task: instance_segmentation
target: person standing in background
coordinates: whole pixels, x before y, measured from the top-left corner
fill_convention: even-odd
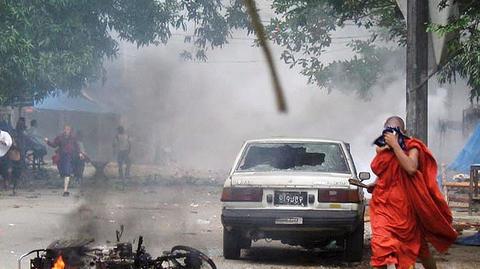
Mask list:
[[[37,120],[34,119],[30,121],[30,128],[26,131],[27,135],[31,136],[31,137],[36,139],[37,140],[41,141],[42,140],[39,134],[38,129],[38,124]]]
[[[85,164],[88,159],[85,149],[83,141],[83,134],[81,131],[77,131],[76,134],[76,138],[78,145],[79,152],[75,155],[74,164],[74,173],[75,179],[78,184],[82,183],[85,166]]]
[[[14,142],[15,140],[16,147],[20,152],[20,160],[22,165],[23,165],[25,161],[26,147],[27,140],[26,135],[27,128],[26,123],[26,119],[23,117],[19,117],[19,118],[16,125],[14,135]]]
[[[8,114],[0,113],[0,130],[1,130],[10,134],[11,135],[13,135],[14,131],[14,129],[11,124],[11,122],[9,119],[9,118]]]
[[[130,170],[131,162],[129,157],[131,149],[131,144],[130,137],[126,134],[123,126],[119,126],[117,129],[117,133],[114,139],[113,144],[114,153],[116,154],[118,165],[119,177],[121,178],[130,177]],[[125,173],[123,170],[123,165],[125,165]]]
[[[10,134],[7,132],[0,129],[0,176],[2,177],[3,183],[3,187],[6,191],[8,189],[11,182],[11,162],[10,162],[8,154],[13,144],[13,140]]]
[[[58,135],[52,142],[47,138],[45,138],[45,142],[50,146],[57,149],[59,157],[57,167],[59,171],[60,177],[64,178],[64,191],[63,196],[69,196],[68,188],[69,184],[70,178],[74,173],[74,161],[75,157],[79,154],[79,147],[77,141],[72,132],[71,126],[65,124],[62,134]]]
[[[9,163],[8,172],[8,176],[12,182],[12,194],[15,195],[17,186],[21,178],[24,167],[25,166],[24,159],[22,159],[21,151],[16,145],[15,140],[13,140],[13,143],[10,149],[7,154],[8,161]]]
[[[26,134],[27,146],[26,150],[28,151],[31,150],[33,154],[33,158],[32,163],[33,169],[36,166],[40,167],[40,165],[44,163],[43,158],[47,153],[46,147],[43,143],[43,140],[38,130],[38,125],[37,120],[34,119],[30,121],[30,128],[27,129]]]

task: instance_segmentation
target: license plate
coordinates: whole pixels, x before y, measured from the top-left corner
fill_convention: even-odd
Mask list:
[[[275,191],[274,194],[274,204],[277,205],[283,205],[302,206],[307,206],[307,192],[291,192]]]
[[[280,218],[275,220],[275,224],[283,224],[287,225],[296,224],[303,224],[303,218],[301,217],[293,217],[289,218]]]

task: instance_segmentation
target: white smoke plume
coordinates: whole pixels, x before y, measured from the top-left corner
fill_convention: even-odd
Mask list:
[[[163,164],[172,160],[182,167],[209,170],[228,170],[232,163],[243,141],[248,139],[275,136],[304,137],[320,137],[344,140],[351,143],[358,170],[367,172],[374,151],[371,144],[374,138],[380,134],[385,118],[391,115],[405,116],[405,73],[399,70],[398,79],[373,90],[372,99],[365,101],[352,94],[336,91],[329,94],[313,85],[307,85],[305,77],[281,62],[277,62],[289,109],[288,114],[279,114],[276,110],[267,68],[259,49],[252,46],[249,40],[233,40],[231,44],[220,50],[210,51],[208,63],[185,62],[177,56],[182,45],[180,40],[164,47],[150,47],[139,49],[122,43],[119,58],[108,64],[107,82],[96,91],[97,97],[113,107],[123,115],[128,131],[135,139],[136,155],[139,160]],[[436,141],[438,120],[445,119],[461,120],[461,109],[468,104],[465,90],[457,90],[449,95],[446,89],[440,89],[436,83],[430,83],[431,92],[429,117],[431,142],[434,152],[441,152],[440,145]],[[343,50],[333,50],[326,55],[329,60],[346,57]],[[451,160],[453,153],[463,142],[461,135],[454,140],[459,141],[444,159]],[[278,47],[275,52],[279,55]]]

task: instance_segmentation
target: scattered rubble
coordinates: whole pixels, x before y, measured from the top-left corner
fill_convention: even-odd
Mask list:
[[[197,224],[202,225],[208,225],[212,222],[211,221],[203,219],[198,219],[197,222]]]

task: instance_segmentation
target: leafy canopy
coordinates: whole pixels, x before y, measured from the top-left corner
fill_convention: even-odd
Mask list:
[[[232,28],[248,28],[248,22],[242,13],[241,2],[237,1],[227,7],[219,0],[45,0],[41,1],[31,0],[0,0],[0,103],[6,104],[19,99],[31,98],[38,100],[62,90],[72,94],[78,94],[86,85],[104,76],[103,60],[117,56],[119,39],[135,43],[139,47],[154,44],[166,44],[176,30],[191,33],[184,38],[194,44],[194,51],[184,51],[183,56],[199,59],[205,59],[205,49],[219,47],[225,44]]]
[[[480,97],[480,31],[479,27],[480,23],[480,2],[476,1],[457,1],[460,11],[458,18],[452,18],[448,24],[444,25],[430,25],[429,30],[439,35],[454,34],[455,38],[448,43],[448,50],[449,58],[441,67],[439,74],[439,78],[440,82],[445,83],[455,82],[458,76],[465,79],[471,88],[470,97],[471,101],[479,101]]]
[[[172,36],[181,32],[185,42],[193,44],[193,49],[184,51],[180,54],[187,59],[206,60],[206,50],[226,45],[235,29],[247,29],[247,34],[252,32],[242,0],[46,0],[42,1],[26,0],[0,0],[0,102],[6,103],[19,98],[33,98],[38,100],[62,90],[72,94],[78,94],[80,90],[91,82],[104,77],[103,60],[117,56],[119,39],[132,42],[139,46],[166,44]],[[404,66],[404,52],[398,48],[406,46],[406,22],[394,0],[269,0],[274,14],[266,24],[267,35],[273,42],[284,48],[281,59],[292,67],[297,67],[309,81],[329,90],[337,88],[353,91],[363,97],[368,97],[371,88],[379,82],[387,81]],[[429,29],[437,34],[458,33],[457,37],[449,45],[450,60],[441,68],[439,77],[442,82],[452,82],[459,76],[466,79],[472,88],[471,96],[478,99],[480,95],[480,40],[479,36],[480,8],[478,1],[458,0],[460,16],[446,25],[432,25]],[[325,63],[322,59],[334,42],[341,38],[355,54],[352,58]],[[334,31],[347,27],[351,29],[361,29],[362,37],[336,37]]]
[[[272,5],[277,15],[272,18],[268,27],[270,31],[272,40],[286,49],[282,54],[282,58],[288,65],[301,67],[301,73],[308,77],[309,81],[327,89],[338,88],[349,88],[361,96],[366,98],[371,93],[370,89],[379,82],[389,81],[398,70],[405,70],[404,51],[399,49],[406,46],[406,22],[395,0],[311,0],[273,0]],[[448,44],[447,60],[439,66],[438,77],[441,83],[452,83],[459,77],[466,80],[471,88],[470,99],[480,100],[480,2],[468,0],[454,0],[459,10],[459,17],[451,18],[446,25],[430,25],[429,30],[434,34],[441,35],[452,34],[456,36]],[[369,37],[358,39],[353,38],[348,45],[357,54],[353,58],[345,60],[339,60],[326,64],[320,60],[322,55],[329,52],[325,49],[332,45],[332,33],[336,30],[346,27],[357,27],[364,32],[368,31]],[[448,6],[448,1],[444,0],[439,3],[439,10]]]

